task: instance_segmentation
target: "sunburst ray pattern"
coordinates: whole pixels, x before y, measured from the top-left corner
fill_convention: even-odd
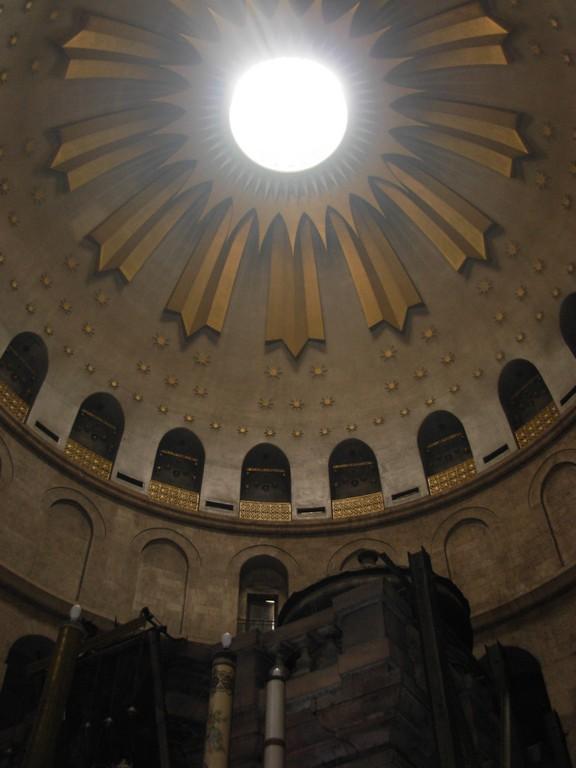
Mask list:
[[[486,236],[494,223],[456,190],[437,179],[426,161],[430,148],[447,152],[506,177],[513,177],[516,162],[529,153],[518,130],[518,115],[490,107],[440,98],[429,84],[431,76],[472,67],[501,67],[507,64],[504,46],[508,32],[477,1],[425,18],[397,22],[396,4],[387,0],[295,0],[218,2],[214,0],[166,0],[180,27],[163,35],[119,21],[89,15],[80,29],[63,46],[68,59],[65,78],[140,83],[141,102],[59,128],[60,145],[51,167],[65,175],[72,192],[141,157],[156,169],[154,179],[88,234],[99,247],[99,271],[119,270],[130,283],[177,224],[193,214],[197,222],[187,262],[164,309],[177,314],[188,338],[205,327],[222,332],[241,261],[250,247],[256,247],[269,274],[266,340],[281,341],[296,358],[310,340],[326,341],[317,264],[330,232],[337,240],[370,329],[384,322],[402,332],[410,309],[423,300],[386,233],[386,215],[399,212],[417,227],[452,268],[459,271],[468,259],[487,259]],[[226,118],[229,90],[238,72],[271,51],[272,55],[303,54],[327,60],[341,74],[350,95],[353,118],[340,150],[318,168],[296,175],[274,174],[252,164],[233,143]],[[409,0],[401,18],[409,19]]]

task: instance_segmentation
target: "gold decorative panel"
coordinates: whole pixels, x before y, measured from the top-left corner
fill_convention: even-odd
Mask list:
[[[23,423],[25,422],[30,410],[30,406],[17,395],[4,383],[0,381],[0,405],[14,417],[14,418]]]
[[[529,445],[548,429],[552,426],[559,416],[558,409],[554,403],[551,403],[527,423],[515,432],[515,436],[519,447],[522,448]]]
[[[153,480],[149,484],[148,492],[149,496],[154,500],[165,505],[186,511],[195,512],[199,511],[199,493]]]
[[[112,462],[105,458],[86,448],[73,440],[69,439],[66,445],[65,454],[71,462],[88,472],[103,480],[109,480],[112,472]]]
[[[461,485],[476,476],[476,468],[474,460],[470,459],[441,472],[427,477],[430,494],[435,495],[448,491]]]
[[[520,134],[518,114],[481,103],[438,98],[435,91],[452,92],[444,83],[451,70],[508,67],[505,47],[508,29],[488,14],[480,1],[467,2],[450,10],[428,10],[409,21],[387,0],[377,3],[381,25],[366,23],[368,2],[342,2],[323,0],[233,3],[240,12],[228,13],[206,0],[170,0],[173,12],[160,32],[125,21],[88,13],[61,43],[67,58],[65,79],[85,82],[86,99],[95,100],[82,119],[58,128],[59,146],[50,167],[65,175],[71,193],[139,159],[156,170],[133,198],[121,200],[89,234],[99,249],[98,271],[119,270],[130,284],[142,268],[155,269],[153,255],[182,221],[197,219],[186,261],[165,309],[179,318],[187,337],[206,327],[222,333],[241,262],[259,252],[268,264],[269,282],[266,328],[267,342],[281,342],[297,358],[308,343],[326,341],[319,270],[330,236],[336,236],[369,328],[385,322],[402,332],[410,309],[423,303],[419,290],[382,226],[392,210],[417,227],[452,268],[459,271],[469,259],[486,260],[486,239],[494,223],[457,191],[436,178],[427,157],[436,149],[509,178],[529,150]],[[231,142],[215,94],[221,83],[236,78],[235,62],[249,60],[264,39],[281,49],[297,38],[309,51],[341,50],[344,74],[355,94],[355,118],[345,141],[329,162],[305,174],[271,174],[246,161]],[[113,112],[97,107],[104,88],[112,97],[119,81],[139,82],[136,101]],[[209,35],[193,22],[204,14],[212,20]]]
[[[376,493],[332,501],[332,514],[334,519],[347,519],[360,517],[382,513],[385,509],[384,504],[384,498],[382,492]]]
[[[292,519],[292,508],[290,503],[275,503],[250,501],[240,500],[240,519],[245,520],[275,522],[290,522]]]

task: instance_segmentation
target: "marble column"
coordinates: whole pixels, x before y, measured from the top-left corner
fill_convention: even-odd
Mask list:
[[[205,742],[203,768],[227,768],[229,761],[229,754],[233,701],[234,686],[236,671],[235,655],[226,651],[217,653],[212,664],[208,717]]]
[[[285,762],[285,691],[287,672],[282,662],[277,662],[270,672],[266,690],[266,712],[264,758],[264,768],[284,768]]]

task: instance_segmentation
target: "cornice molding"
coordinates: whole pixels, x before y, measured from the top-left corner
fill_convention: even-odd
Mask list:
[[[0,423],[16,440],[54,468],[81,485],[107,498],[150,515],[182,525],[242,535],[256,534],[273,537],[287,536],[296,538],[302,536],[340,536],[348,532],[368,531],[402,523],[411,519],[433,513],[444,507],[463,501],[493,485],[529,463],[547,450],[576,423],[576,406],[564,413],[549,430],[528,447],[518,450],[495,466],[482,472],[466,484],[446,493],[432,497],[428,496],[393,507],[380,515],[352,520],[307,521],[294,520],[286,524],[259,522],[220,518],[211,513],[200,511],[196,513],[182,513],[155,503],[146,496],[101,480],[75,467],[67,461],[63,453],[54,449],[34,434],[29,427],[18,422],[5,411],[0,411]]]

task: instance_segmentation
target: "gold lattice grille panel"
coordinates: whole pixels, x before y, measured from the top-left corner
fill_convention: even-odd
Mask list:
[[[544,433],[548,429],[550,428],[559,417],[558,409],[554,403],[551,403],[532,419],[515,432],[515,436],[519,447],[522,448],[528,446]]]
[[[77,466],[101,479],[109,480],[112,472],[112,462],[91,451],[73,440],[69,439],[66,445],[65,454],[71,462]]]
[[[248,501],[242,500],[240,503],[240,519],[244,520],[276,522],[289,522],[292,518],[292,508],[290,503],[276,503]]]
[[[197,512],[199,509],[199,493],[153,480],[149,483],[148,493],[151,498],[156,501],[167,506],[190,512]]]
[[[0,381],[0,406],[10,413],[14,418],[23,423],[26,421],[30,408],[28,404],[17,395],[4,383]]]
[[[430,494],[435,495],[445,492],[460,486],[476,476],[476,468],[474,460],[470,459],[441,472],[428,477],[428,483]]]
[[[385,509],[384,504],[384,498],[382,492],[332,501],[332,514],[334,519],[346,519],[355,518],[382,513]]]

